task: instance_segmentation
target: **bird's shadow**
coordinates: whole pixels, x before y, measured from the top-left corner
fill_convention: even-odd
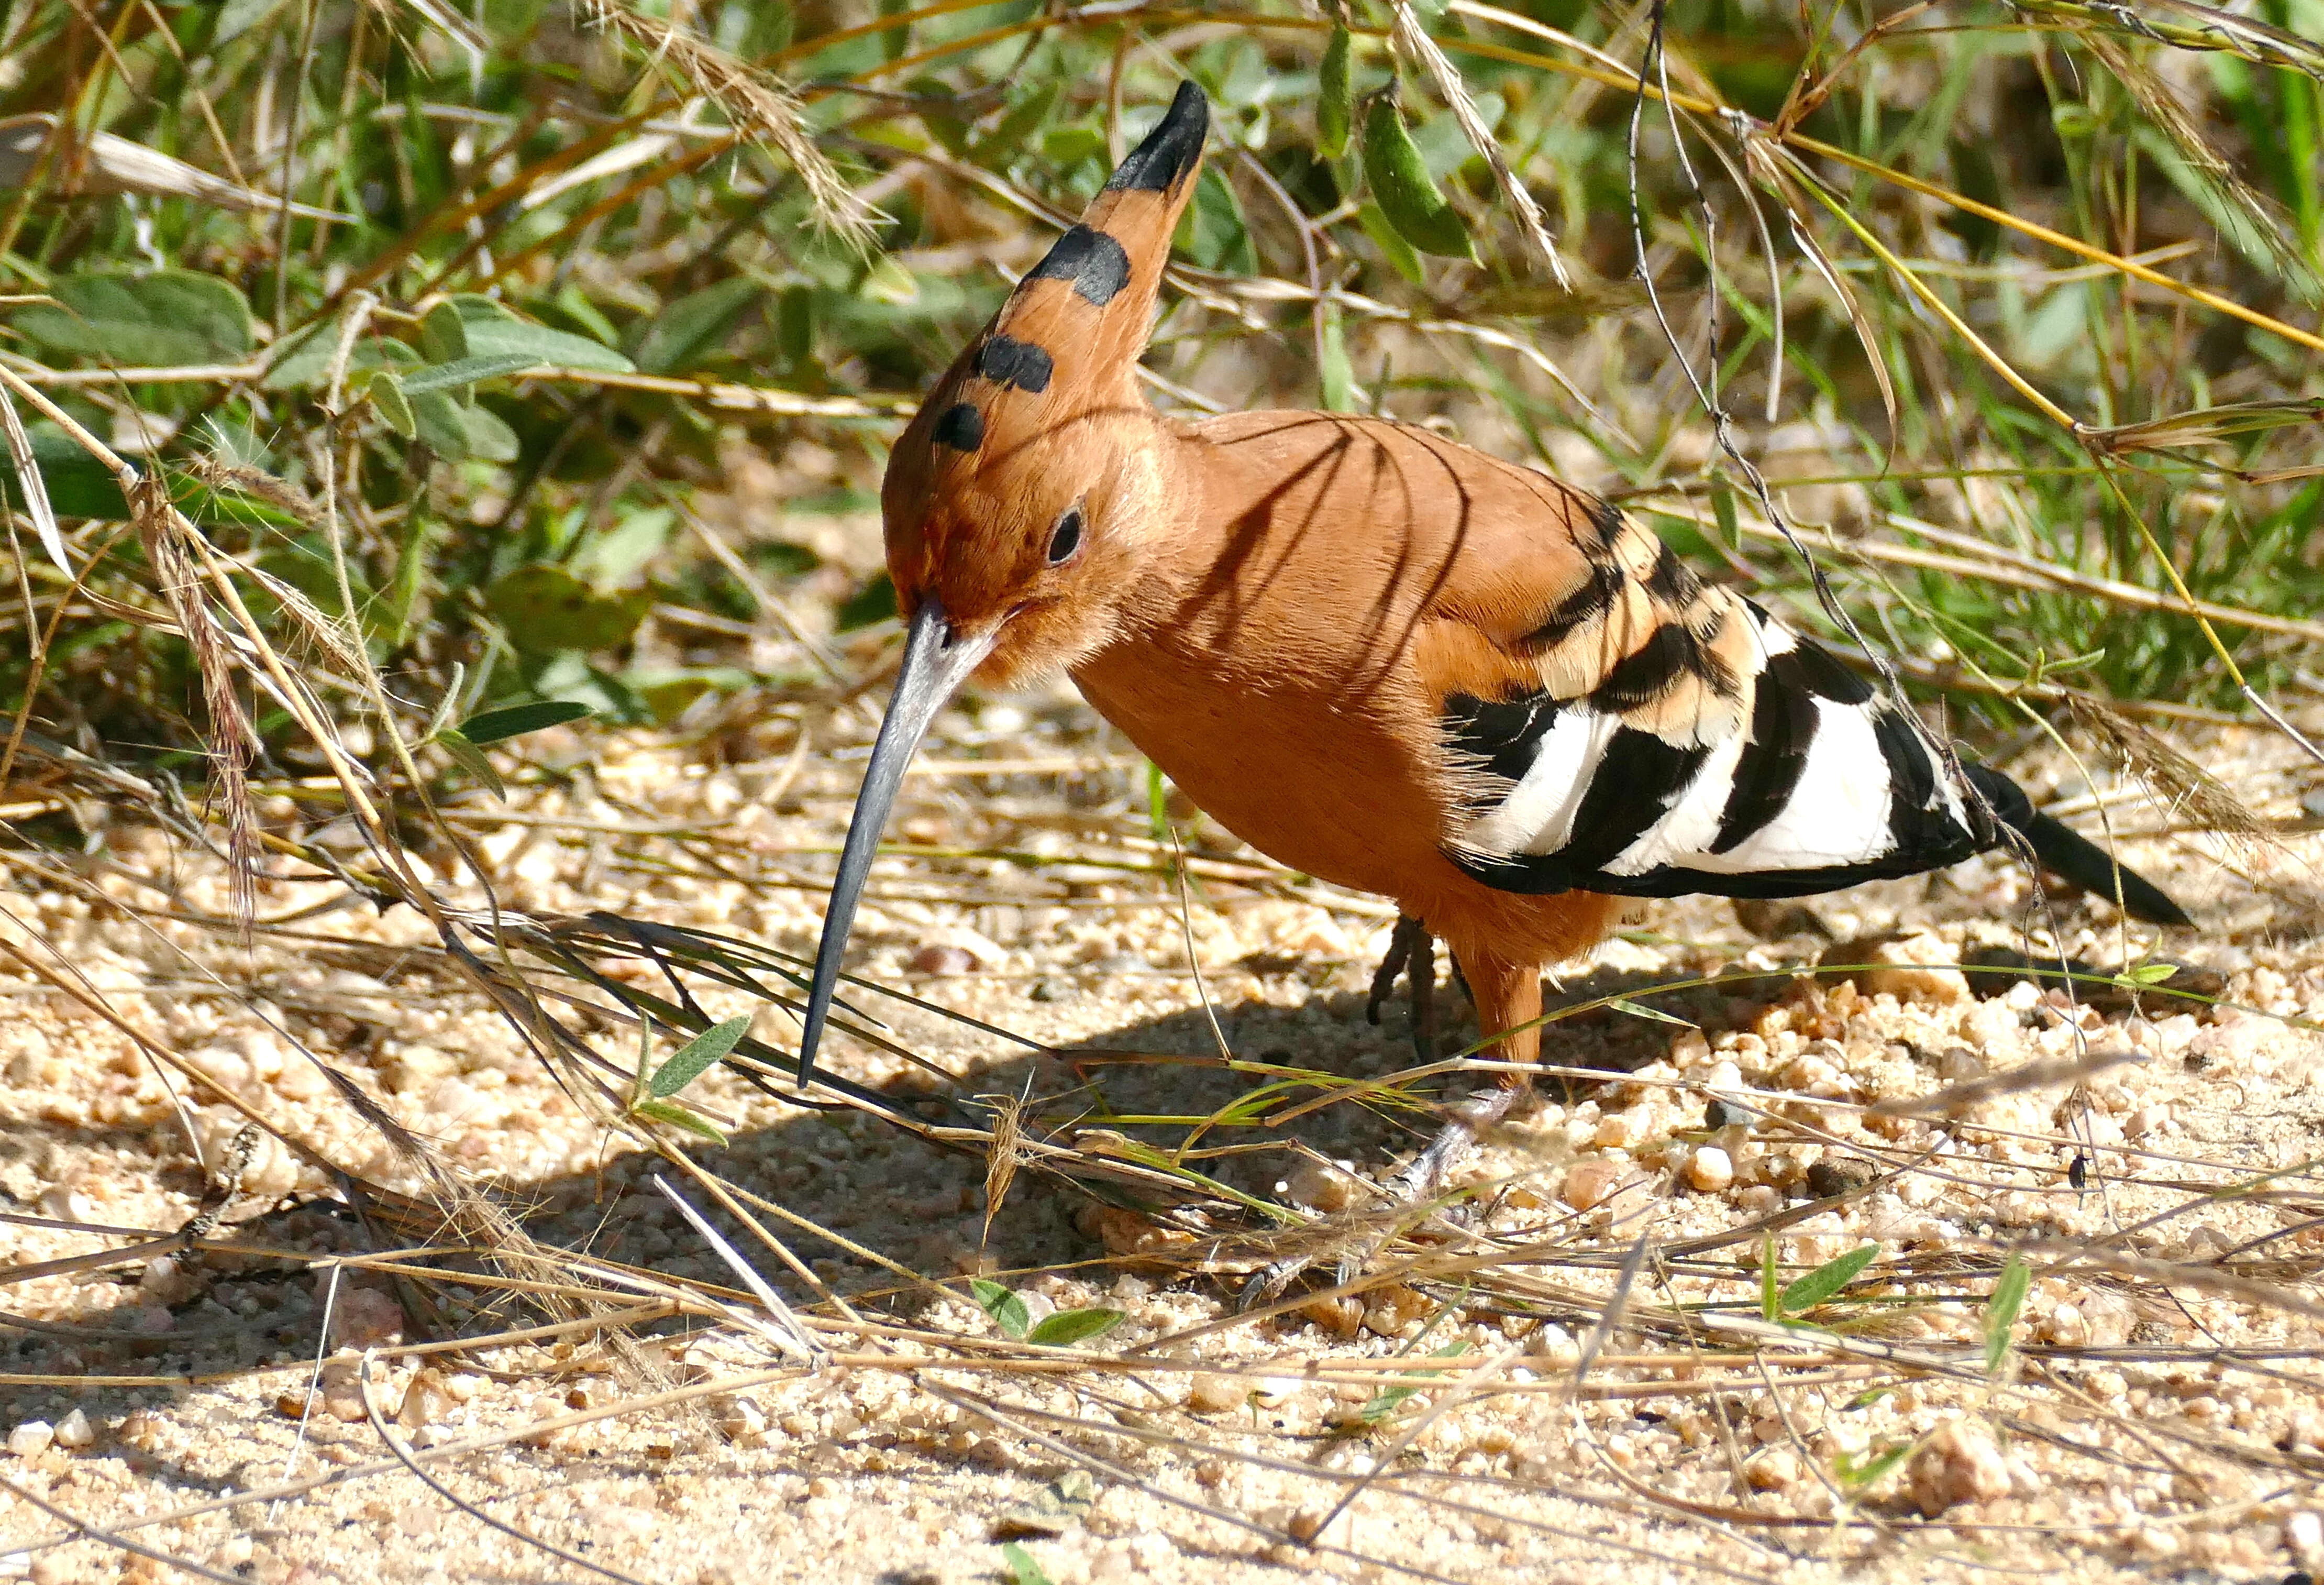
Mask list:
[[[1028,1132],[1061,1140],[1105,1127],[1167,1151],[1192,1143],[1186,1164],[1242,1194],[1280,1198],[1281,1179],[1302,1160],[1323,1155],[1379,1174],[1435,1132],[1438,1106],[1479,1080],[1451,1071],[1417,1082],[1397,1106],[1351,1094],[1417,1065],[1401,996],[1370,1025],[1360,995],[1329,991],[1303,998],[1259,996],[1215,1006],[1171,1013],[1109,1028],[1056,1054],[1027,1055],[986,1039],[983,1051],[964,1050],[958,1025],[928,1012],[897,1019],[896,1035],[920,1049],[946,1049],[958,1080],[946,1098],[925,1094],[913,1105],[988,1117],[1001,1097],[1022,1098]],[[1105,1292],[1119,1276],[1084,1187],[1037,1170],[1021,1173],[987,1225],[987,1158],[980,1150],[943,1148],[862,1111],[798,1109],[697,1156],[729,1183],[807,1219],[779,1226],[784,1244],[831,1290],[907,1316],[925,1306],[931,1289],[901,1272],[957,1286],[964,1274],[987,1271],[1016,1284],[1035,1268],[1068,1268]],[[134,1267],[91,1278],[70,1327],[29,1327],[0,1313],[0,1373],[100,1377],[92,1386],[19,1393],[0,1418],[60,1417],[75,1406],[101,1423],[168,1397],[203,1415],[198,1378],[318,1356],[324,1312],[314,1271],[302,1262],[213,1255],[190,1268],[170,1309],[172,1330],[155,1331],[156,1304]],[[651,1154],[624,1149],[593,1170],[490,1187],[539,1245],[733,1288],[737,1276],[649,1181],[669,1169]],[[1545,1054],[1559,1066],[1620,1073],[1665,1053],[1678,1029],[1600,1006],[1553,1024]],[[244,1219],[239,1242],[346,1253],[393,1247],[393,1235],[364,1227],[345,1206],[320,1200]],[[136,1463],[189,1492],[263,1486],[280,1473],[254,1444],[242,1462],[142,1453]],[[691,1190],[688,1197],[791,1302],[807,1305],[819,1297],[735,1219]],[[1553,1006],[1642,991],[1668,978],[1602,970],[1563,983]],[[1454,1052],[1477,1038],[1466,998],[1440,988],[1438,1045]],[[1711,992],[1655,997],[1661,1010],[1712,1026],[1738,1009]],[[477,1335],[540,1319],[511,1302],[454,1327],[437,1320],[433,1336]],[[604,1477],[659,1474],[653,1460],[613,1448],[590,1452],[588,1469]],[[101,1377],[179,1375],[182,1386],[102,1385]],[[1212,1285],[1218,1278],[1148,1272],[1141,1280]],[[1587,1080],[1547,1080],[1552,1094],[1587,1093]],[[1220,1037],[1245,1065],[1231,1069],[1217,1061]],[[430,1321],[406,1303],[414,1333],[429,1335]],[[1321,1099],[1284,1122],[1275,1115]]]

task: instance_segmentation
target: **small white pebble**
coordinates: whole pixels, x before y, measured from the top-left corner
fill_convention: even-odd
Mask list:
[[[624,1504],[609,1502],[592,1507],[585,1516],[585,1524],[592,1538],[599,1542],[643,1540],[653,1533],[657,1523],[654,1515],[649,1511]]]
[[[1191,1380],[1188,1407],[1196,1414],[1221,1414],[1240,1407],[1245,1404],[1250,1389],[1248,1382],[1236,1376],[1206,1372],[1194,1375]]]
[[[1932,1518],[1959,1504],[1996,1501],[2011,1494],[2011,1481],[2006,1462],[1987,1432],[1969,1421],[1956,1418],[1939,1427],[1914,1459],[1911,1467],[1911,1493],[1924,1515]]]
[[[1296,1395],[1303,1385],[1298,1378],[1277,1376],[1264,1377],[1250,1394],[1250,1401],[1263,1408],[1279,1407]]]
[[[97,1432],[84,1412],[76,1407],[56,1424],[53,1436],[59,1445],[70,1450],[88,1448],[95,1441]]]
[[[50,1423],[36,1420],[21,1423],[13,1429],[7,1440],[7,1451],[16,1457],[28,1459],[35,1457],[48,1449],[54,1439],[54,1429]]]
[[[1622,1175],[1624,1168],[1618,1163],[1602,1159],[1589,1159],[1578,1163],[1566,1173],[1560,1197],[1575,1210],[1588,1210],[1603,1202],[1611,1192]]]
[[[1609,1149],[1628,1149],[1633,1147],[1645,1136],[1646,1130],[1645,1120],[1635,1109],[1607,1116],[1599,1121],[1591,1140],[1597,1147]]]
[[[2301,1510],[2292,1514],[2283,1524],[2283,1538],[2286,1548],[2303,1562],[2313,1561],[2324,1553],[2324,1516],[2312,1510]]]
[[[1705,1145],[1695,1149],[1689,1161],[1686,1169],[1688,1182],[1698,1191],[1708,1193],[1724,1191],[1732,1184],[1735,1175],[1733,1163],[1728,1152],[1716,1146]]]

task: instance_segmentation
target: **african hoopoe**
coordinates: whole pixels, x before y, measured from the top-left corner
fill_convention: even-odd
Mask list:
[[[895,448],[882,489],[888,561],[908,628],[907,650],[859,797],[826,915],[801,1043],[800,1080],[809,1077],[857,898],[905,766],[937,709],[973,672],[1001,687],[1060,670],[1200,807],[1253,846],[1296,870],[1393,899],[1450,947],[1504,1060],[1537,1057],[1544,968],[1598,946],[1632,896],[1794,896],[1938,868],[2000,845],[2012,827],[2049,867],[2159,923],[2188,922],[2170,898],[2031,805],[2005,775],[1969,766],[1971,797],[1897,705],[1744,597],[1699,580],[1650,533],[1581,491],[1407,424],[1336,413],[1260,412],[1180,423],[1152,412],[1135,379],[1176,223],[1192,194],[1209,122],[1204,96],[1186,83],[1161,121],[944,376]]]

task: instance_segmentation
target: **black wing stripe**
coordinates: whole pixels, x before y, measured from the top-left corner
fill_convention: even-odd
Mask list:
[[[1611,667],[1589,699],[1593,707],[1603,713],[1622,716],[1663,696],[1684,672],[1703,671],[1702,647],[1692,633],[1674,622],[1655,628],[1643,645]]]
[[[1661,819],[1677,795],[1689,784],[1710,752],[1706,747],[1676,747],[1655,734],[1625,728],[1614,731],[1576,812],[1568,839],[1557,855],[1573,874],[1599,869],[1620,854]]]
[[[1619,567],[1607,561],[1591,561],[1589,578],[1582,587],[1559,602],[1541,626],[1520,640],[1517,646],[1524,651],[1540,651],[1554,648],[1580,627],[1604,616],[1610,609],[1624,586],[1625,575]]]
[[[1840,704],[1854,706],[1865,704],[1875,697],[1871,685],[1819,646],[1802,640],[1792,649],[1770,657],[1766,675],[1779,687],[1800,690]]]
[[[1757,690],[1748,742],[1740,755],[1728,801],[1722,810],[1719,829],[1710,852],[1726,854],[1765,829],[1781,814],[1798,787],[1818,726],[1818,711],[1812,697],[1775,685],[1764,675]]]
[[[1444,706],[1452,747],[1484,763],[1489,773],[1514,783],[1522,779],[1537,756],[1541,739],[1554,727],[1562,709],[1558,701],[1538,695],[1504,702],[1489,702],[1464,693],[1449,696]]]

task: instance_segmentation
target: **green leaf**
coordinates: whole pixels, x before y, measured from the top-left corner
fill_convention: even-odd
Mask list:
[[[1065,86],[1054,81],[1036,88],[1032,95],[1010,109],[990,135],[976,143],[972,157],[981,167],[1001,171],[1026,139],[1047,125],[1052,110]]]
[[[1914,1444],[1908,1441],[1869,1451],[1862,1459],[1843,1452],[1835,1460],[1834,1473],[1842,1488],[1851,1494],[1866,1490],[1898,1466],[1912,1451]]]
[[[339,332],[336,319],[296,333],[277,344],[268,371],[260,383],[263,389],[272,391],[294,390],[323,384],[337,350]],[[350,348],[346,368],[349,376],[375,368],[401,368],[420,363],[420,356],[403,342],[385,336],[359,338]]]
[[[1157,764],[1148,760],[1145,773],[1146,792],[1150,839],[1159,847],[1168,847],[1171,843],[1172,827],[1167,811],[1167,785],[1166,774]]]
[[[441,391],[429,391],[410,399],[417,440],[446,460],[457,461],[469,456],[469,434],[465,406],[448,393]]]
[[[469,456],[489,462],[506,463],[517,460],[521,451],[521,442],[512,429],[494,412],[481,405],[464,405],[459,408]]]
[[[889,574],[883,568],[837,607],[834,620],[835,631],[844,634],[895,616],[899,614],[895,590]]]
[[[675,511],[663,507],[650,507],[622,512],[608,528],[589,534],[567,562],[572,571],[600,589],[615,589],[632,582],[667,545],[678,518]]]
[[[1020,1297],[1001,1284],[979,1278],[971,1281],[971,1293],[977,1303],[1008,1338],[1016,1340],[1025,1340],[1031,1325],[1029,1312]]]
[[[496,798],[505,801],[507,794],[505,784],[485,755],[456,728],[447,728],[437,734],[433,741],[459,766],[493,792]]]
[[[542,366],[543,360],[513,352],[468,357],[440,364],[432,364],[403,378],[406,394],[416,394],[469,385]]]
[[[649,1098],[634,1102],[628,1110],[631,1116],[662,1123],[723,1146],[728,1143],[727,1136],[715,1124],[682,1105],[663,1098]]]
[[[457,314],[466,357],[523,357],[535,365],[620,373],[634,372],[635,366],[620,353],[587,337],[555,329],[527,320],[493,299],[465,293],[448,298],[444,305]]]
[[[385,593],[387,607],[384,634],[392,647],[401,647],[412,634],[420,619],[429,583],[428,573],[433,546],[442,533],[442,525],[416,508],[407,517],[399,544],[393,574]]]
[[[1784,1314],[1802,1313],[1823,1303],[1847,1287],[1878,1256],[1877,1243],[1866,1245],[1834,1258],[1785,1286],[1779,1296],[1779,1309]]]
[[[1050,1579],[1027,1550],[1017,1542],[1003,1543],[1001,1551],[1011,1574],[1011,1585],[1052,1585]]]
[[[1436,185],[1394,103],[1385,97],[1373,100],[1363,125],[1361,153],[1366,180],[1383,214],[1397,233],[1419,251],[1474,261],[1474,250],[1464,223]]]
[[[429,363],[440,365],[455,363],[471,357],[461,311],[453,302],[445,300],[431,307],[422,320],[420,338],[422,350]]]
[[[1644,1019],[1692,1029],[1699,1026],[1688,1020],[1624,997],[1613,997],[1603,1004],[1610,1010]]]
[[[111,469],[45,420],[27,426],[32,456],[53,509],[59,518],[125,521],[131,514],[118,482]],[[171,501],[198,524],[258,524],[304,533],[305,526],[295,517],[259,497],[231,490],[214,490],[174,470],[166,474]],[[10,505],[21,510],[24,505],[22,487],[5,447],[0,447],[0,490]]]
[[[1378,204],[1368,202],[1360,206],[1356,217],[1361,228],[1380,250],[1391,266],[1415,286],[1425,283],[1425,271],[1417,252],[1392,226]]]
[[[590,707],[575,700],[544,700],[507,706],[482,712],[461,723],[456,729],[470,743],[479,745],[493,743],[590,716]]]
[[[1327,160],[1337,160],[1347,151],[1352,123],[1351,34],[1344,24],[1335,25],[1321,63],[1316,117],[1318,152]]]
[[[678,1094],[712,1066],[724,1060],[747,1034],[753,1020],[747,1015],[720,1024],[691,1039],[653,1074],[648,1086],[654,1097],[666,1098]]]
[[[760,283],[747,276],[735,276],[670,301],[645,328],[633,344],[636,365],[649,373],[667,375],[685,374],[718,352],[743,316],[765,293]]]
[[[1400,1405],[1419,1391],[1418,1385],[1395,1386],[1385,1389],[1368,1400],[1357,1413],[1355,1419],[1363,1425],[1376,1425],[1389,1418]],[[1457,1358],[1466,1353],[1470,1345],[1463,1339],[1443,1345],[1432,1351],[1431,1358]],[[1438,1379],[1443,1373],[1434,1371],[1422,1371],[1414,1373],[1422,1381]]]
[[[2008,1353],[2014,1331],[2030,1285],[2030,1269],[2021,1256],[2012,1253],[1998,1277],[1985,1310],[1983,1321],[1986,1365],[1988,1374],[1997,1370]]]
[[[410,440],[417,437],[416,417],[401,382],[394,371],[384,368],[372,372],[367,383],[368,398],[389,428],[404,440]]]
[[[254,347],[250,311],[240,291],[226,280],[189,271],[159,270],[141,276],[78,272],[58,279],[50,289],[55,303],[31,303],[14,311],[12,326],[27,338],[51,351],[98,358],[132,367],[240,361]]]
[[[593,652],[617,648],[629,641],[652,603],[652,593],[646,589],[601,595],[564,568],[536,564],[515,569],[494,581],[485,591],[485,603],[520,651],[542,654],[562,650]]]
[[[1065,1348],[1099,1337],[1116,1327],[1125,1317],[1124,1312],[1105,1308],[1083,1308],[1054,1312],[1031,1328],[1025,1339],[1038,1346]]]
[[[2122,978],[2132,986],[2144,987],[2159,985],[2168,981],[2180,971],[2178,965],[2157,961],[2135,966],[2126,971]]]
[[[1761,1308],[1763,1319],[1772,1323],[1781,1321],[1782,1307],[1775,1243],[1772,1237],[1764,1237],[1760,1267]]]
[[[1323,305],[1319,355],[1319,373],[1323,407],[1328,411],[1344,412],[1352,411],[1353,371],[1346,346],[1342,308],[1337,301],[1329,301]]]

